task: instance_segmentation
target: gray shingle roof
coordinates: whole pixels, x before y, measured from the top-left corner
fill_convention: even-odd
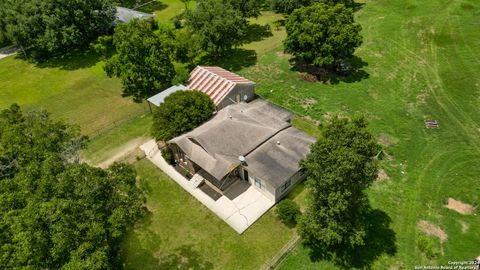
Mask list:
[[[263,179],[270,182],[275,186],[279,185],[299,170],[298,163],[308,152],[310,144],[314,142],[313,138],[299,131],[288,123],[293,114],[261,99],[257,99],[249,103],[233,104],[220,111],[209,121],[192,131],[171,140],[170,143],[175,143],[197,164],[217,179],[221,179],[240,164],[238,159],[239,155],[246,156],[247,168]],[[280,145],[275,144],[280,140]]]

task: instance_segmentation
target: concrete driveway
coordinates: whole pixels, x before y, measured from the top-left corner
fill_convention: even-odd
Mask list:
[[[193,185],[191,181],[184,177],[179,173],[163,159],[155,141],[151,140],[139,147],[145,152],[148,159],[168,175],[183,188],[223,220],[238,233],[241,234],[273,206],[274,202],[258,191],[252,186],[246,182],[240,181],[233,184],[219,199],[215,201],[201,190]]]
[[[9,47],[0,48],[0,59],[2,59],[9,56],[16,54],[19,50],[14,46],[7,46]]]

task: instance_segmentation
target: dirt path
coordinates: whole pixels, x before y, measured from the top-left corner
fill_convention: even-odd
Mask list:
[[[126,157],[136,151],[136,150],[140,148],[138,147],[149,140],[149,138],[145,137],[141,137],[134,139],[117,148],[112,152],[114,153],[111,157],[106,160],[96,165],[101,168],[106,168],[112,164],[116,161],[118,161]]]

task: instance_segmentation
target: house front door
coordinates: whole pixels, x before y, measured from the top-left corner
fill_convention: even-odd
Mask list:
[[[248,172],[247,170],[243,170],[243,180],[244,180],[248,182],[249,181]]]

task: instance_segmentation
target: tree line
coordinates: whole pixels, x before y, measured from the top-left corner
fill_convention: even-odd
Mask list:
[[[43,60],[56,55],[68,53],[77,49],[92,47],[98,52],[108,55],[105,70],[110,77],[118,77],[123,81],[123,96],[131,96],[138,101],[164,89],[171,84],[184,82],[188,76],[188,69],[209,59],[221,59],[233,48],[240,47],[245,43],[249,25],[248,18],[260,16],[262,10],[269,9],[287,15],[285,24],[287,35],[284,44],[285,52],[292,54],[296,59],[317,67],[336,69],[351,58],[355,50],[362,42],[360,25],[354,22],[353,10],[355,3],[351,0],[198,0],[194,8],[189,8],[188,0],[184,0],[185,8],[182,13],[174,17],[172,23],[159,24],[154,20],[133,20],[127,24],[121,24],[113,28],[115,5],[134,5],[139,3],[135,0],[116,1],[110,0],[47,0],[43,1],[29,0],[5,0],[0,3],[0,42],[7,40],[19,47],[26,57]]]
[[[136,186],[136,173],[130,165],[116,163],[107,169],[96,168],[80,162],[79,151],[86,146],[87,138],[79,134],[78,128],[64,123],[51,120],[48,113],[41,111],[23,112],[18,105],[13,105],[9,108],[0,112],[0,263],[1,269],[120,269],[122,265],[120,258],[120,243],[128,229],[141,217],[146,213],[144,193]]]

